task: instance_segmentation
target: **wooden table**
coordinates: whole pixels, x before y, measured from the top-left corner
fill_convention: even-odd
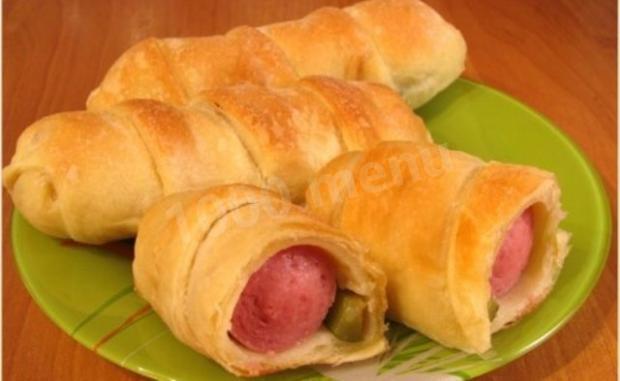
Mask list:
[[[616,173],[616,2],[612,0],[590,1],[566,0],[547,1],[529,0],[427,0],[446,18],[460,28],[468,42],[469,58],[466,76],[505,91],[547,115],[580,145],[601,173],[612,202],[615,227],[617,182]],[[61,1],[5,0],[4,5],[3,167],[10,161],[18,136],[25,126],[46,114],[83,108],[87,94],[94,88],[114,59],[135,42],[147,36],[183,36],[216,34],[240,24],[258,25],[299,17],[322,5],[345,5],[348,1],[323,0],[205,1],[101,0]],[[3,200],[3,311],[3,374],[6,380],[133,380],[139,377],[104,360],[75,342],[46,318],[27,293],[17,273],[12,255],[9,234],[10,201],[5,193]],[[507,366],[481,378],[485,380],[611,380],[616,378],[616,307],[617,247],[615,234],[611,255],[597,287],[584,306],[566,327],[538,349]]]

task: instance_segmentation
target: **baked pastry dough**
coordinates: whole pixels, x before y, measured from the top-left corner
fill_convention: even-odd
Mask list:
[[[386,307],[385,277],[378,267],[368,259],[362,246],[331,227],[314,219],[302,209],[283,200],[271,192],[244,185],[230,185],[172,195],[155,204],[143,217],[138,231],[133,268],[136,289],[153,307],[170,328],[177,338],[197,351],[210,357],[236,375],[255,376],[310,364],[337,364],[368,358],[384,351],[387,345],[384,335],[384,315]],[[277,353],[257,353],[243,347],[229,335],[233,310],[250,276],[271,256],[280,250],[297,245],[309,245],[324,249],[335,265],[338,286],[363,296],[367,303],[363,339],[357,342],[347,342],[338,339],[324,327],[290,349]]]
[[[569,235],[557,226],[564,216],[560,202],[560,189],[553,174],[532,167],[491,162],[487,163],[465,153],[448,150],[438,145],[386,142],[364,152],[350,152],[339,157],[323,168],[307,190],[308,208],[317,216],[367,245],[373,258],[378,261],[388,277],[389,316],[415,329],[446,346],[480,354],[491,347],[491,334],[510,325],[541,303],[551,289],[567,254]],[[493,300],[490,280],[494,262],[503,240],[514,221],[528,209],[533,213],[533,243],[528,262],[516,285],[503,295]],[[499,307],[494,317],[489,312],[489,303],[496,303]]]
[[[30,223],[45,233],[86,243],[101,243],[135,235],[139,219],[147,208],[163,196],[182,191],[232,183],[246,183],[277,190],[296,202],[301,201],[311,176],[332,158],[350,149],[366,149],[383,140],[431,140],[423,123],[394,92],[380,85],[342,81],[324,77],[307,77],[286,88],[272,88],[246,84],[211,90],[195,97],[191,104],[181,108],[150,100],[130,100],[98,112],[68,112],[45,117],[27,128],[19,138],[15,155],[3,172],[4,184],[18,209]]]
[[[278,23],[257,28],[246,26],[238,27],[221,36],[185,38],[147,39],[130,48],[112,65],[99,86],[90,94],[87,104],[88,110],[101,110],[128,99],[139,98],[154,99],[182,107],[204,90],[247,82],[259,85],[274,86],[288,85],[301,77],[312,75],[322,75],[349,80],[360,80],[381,83],[399,91],[412,107],[420,106],[456,79],[464,69],[466,46],[460,32],[444,20],[430,7],[418,0],[370,0],[342,9],[329,7],[320,9],[299,20]]]

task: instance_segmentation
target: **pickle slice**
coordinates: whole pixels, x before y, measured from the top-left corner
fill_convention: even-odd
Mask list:
[[[492,321],[493,321],[496,315],[499,308],[499,306],[492,298],[488,303],[488,308],[489,320]]]
[[[349,342],[356,342],[363,340],[364,323],[366,308],[366,303],[363,297],[348,290],[338,290],[335,300],[329,311],[325,321],[326,326],[338,339]]]

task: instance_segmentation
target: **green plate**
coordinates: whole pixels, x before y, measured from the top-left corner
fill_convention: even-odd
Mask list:
[[[610,239],[610,214],[608,201],[598,175],[578,148],[547,119],[506,95],[482,85],[460,79],[417,112],[426,120],[433,137],[439,143],[489,159],[537,166],[556,173],[563,190],[563,205],[569,214],[562,226],[572,234],[572,248],[556,286],[542,306],[515,326],[494,336],[494,350],[482,357],[446,349],[414,332],[396,324],[391,325],[389,336],[394,345],[392,351],[381,358],[336,368],[307,368],[267,377],[263,380],[316,380],[320,379],[357,380],[438,380],[470,378],[490,371],[517,358],[540,344],[564,324],[582,304],[594,286],[606,261]],[[85,246],[48,237],[31,227],[18,212],[13,214],[12,237],[16,262],[25,284],[34,299],[53,321],[79,342],[111,361],[141,374],[161,380],[201,380],[224,381],[237,379],[210,360],[198,354],[177,341],[162,322],[133,291],[131,272],[131,242],[122,242],[102,247]]]

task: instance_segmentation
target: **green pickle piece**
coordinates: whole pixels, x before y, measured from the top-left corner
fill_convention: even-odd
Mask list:
[[[489,319],[491,321],[493,321],[496,315],[499,308],[499,306],[495,300],[491,299],[488,303],[488,307]]]
[[[338,339],[349,342],[356,342],[363,340],[364,328],[364,323],[366,308],[366,303],[363,297],[348,290],[338,290],[335,300],[329,311],[325,320],[325,325]]]

